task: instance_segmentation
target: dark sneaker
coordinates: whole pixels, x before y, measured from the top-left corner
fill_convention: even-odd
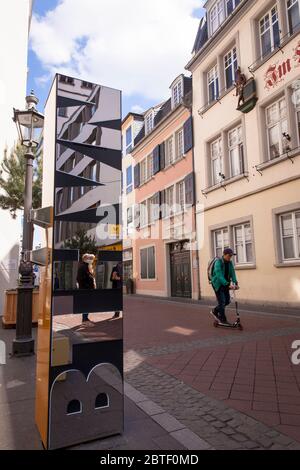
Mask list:
[[[210,313],[214,318],[216,321],[220,322],[220,320],[218,316],[219,315],[215,313],[214,310],[211,310]]]
[[[225,325],[229,325],[229,323],[226,317],[223,318],[219,320],[221,324]]]

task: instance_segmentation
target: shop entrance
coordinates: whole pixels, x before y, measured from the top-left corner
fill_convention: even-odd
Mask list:
[[[190,252],[188,248],[189,246],[189,242],[184,241],[182,242],[178,242],[170,245],[170,257],[171,279],[171,293],[172,297],[176,297],[191,298],[192,296],[191,268]]]

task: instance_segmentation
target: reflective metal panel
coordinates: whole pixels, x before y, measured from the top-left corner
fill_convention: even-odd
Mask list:
[[[56,89],[55,132],[52,139],[55,152],[53,178],[53,205],[54,213],[51,266],[51,343],[49,377],[49,421],[47,447],[52,449],[65,447],[82,442],[123,432],[123,343],[122,286],[123,282],[121,226],[121,95],[119,91],[58,74],[54,85]],[[47,193],[49,200],[49,187]]]

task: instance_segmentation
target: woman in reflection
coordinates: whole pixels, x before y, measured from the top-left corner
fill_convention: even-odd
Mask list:
[[[122,279],[122,264],[123,263],[119,262],[118,263],[113,269],[111,275],[112,288],[115,289],[122,289],[123,282]],[[118,310],[111,319],[117,319],[120,317],[120,313]]]
[[[93,268],[93,264],[95,260],[95,256],[92,254],[83,254],[82,261],[79,265],[77,275],[77,281],[79,289],[96,289],[96,283]],[[88,312],[83,315],[83,324],[87,326],[91,326],[91,327],[95,326],[93,322],[90,321],[88,317]]]

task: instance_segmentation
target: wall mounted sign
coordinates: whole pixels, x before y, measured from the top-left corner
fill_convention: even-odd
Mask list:
[[[258,100],[256,88],[256,83],[254,78],[250,78],[243,87],[243,99],[241,103],[243,103],[238,106],[237,110],[245,114],[246,114],[253,110]]]
[[[265,89],[270,90],[282,83],[292,70],[300,66],[300,40],[296,46],[293,50],[293,55],[282,60],[278,60],[276,63],[269,65],[267,69],[264,77],[265,81]]]

